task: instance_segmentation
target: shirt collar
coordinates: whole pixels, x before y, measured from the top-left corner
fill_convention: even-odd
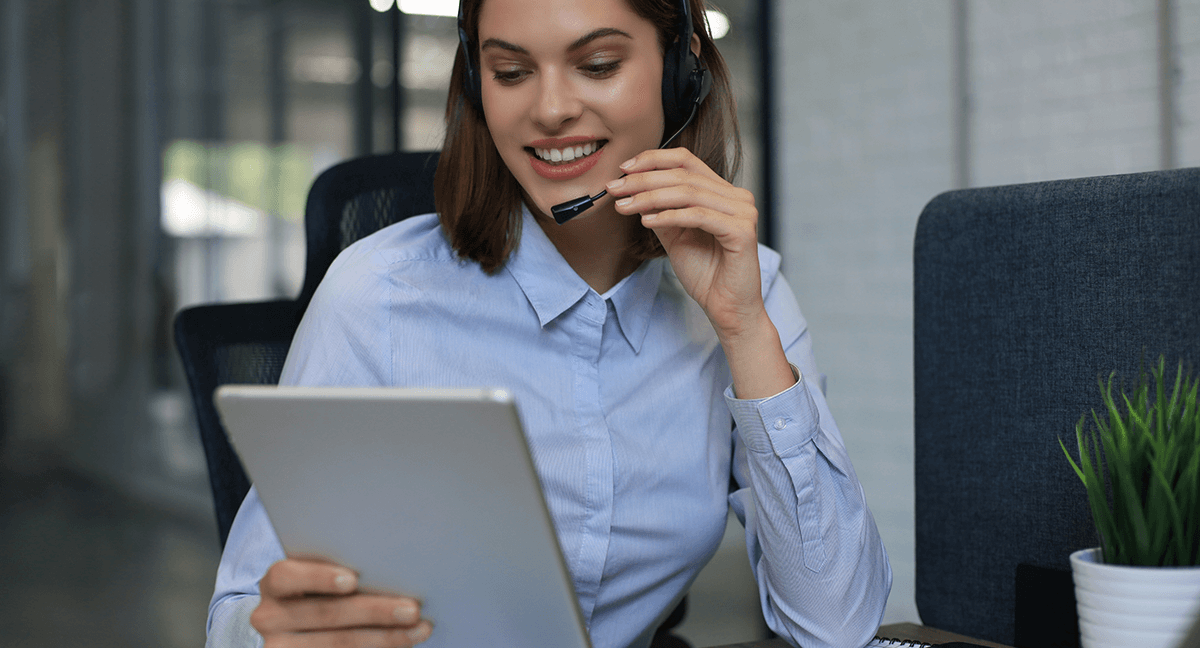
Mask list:
[[[657,258],[643,262],[610,297],[617,315],[617,320],[623,334],[635,353],[639,353],[650,323],[652,311],[660,282],[662,278],[664,258]]]
[[[527,207],[523,205],[521,241],[505,266],[525,295],[538,317],[540,325],[544,327],[565,312],[592,290],[572,269],[545,234]],[[663,269],[663,259],[654,259],[644,263],[609,295],[616,312],[620,330],[635,352],[639,352],[650,322],[652,309]]]
[[[591,289],[572,269],[545,234],[528,209],[523,205],[521,240],[505,265],[506,270],[511,274],[534,309],[543,328],[577,302]]]

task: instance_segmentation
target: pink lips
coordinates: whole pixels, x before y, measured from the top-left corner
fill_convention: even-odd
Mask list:
[[[574,179],[584,174],[594,167],[604,150],[604,146],[587,156],[565,164],[551,164],[539,158],[532,152],[528,152],[532,167],[536,173],[546,179],[562,181]],[[599,138],[579,137],[561,139],[541,140],[531,143],[531,148],[560,148],[593,141],[599,141]]]

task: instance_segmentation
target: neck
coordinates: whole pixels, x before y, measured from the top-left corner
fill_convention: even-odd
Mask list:
[[[588,210],[585,214],[562,225],[555,223],[553,219],[531,206],[535,219],[547,236],[574,271],[596,292],[602,294],[610,289],[635,270],[641,264],[627,252],[640,225],[636,217],[619,214],[613,209],[610,198]]]

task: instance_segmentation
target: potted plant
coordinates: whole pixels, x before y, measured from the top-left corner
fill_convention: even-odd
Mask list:
[[[1200,613],[1200,403],[1197,396],[1200,379],[1192,379],[1179,364],[1172,386],[1165,377],[1165,358],[1161,356],[1150,377],[1142,370],[1130,394],[1113,395],[1113,376],[1099,381],[1105,413],[1091,412],[1092,427],[1087,426],[1088,414],[1083,415],[1076,427],[1078,462],[1060,440],[1060,444],[1077,476],[1083,482],[1101,546],[1076,552],[1070,556],[1080,620],[1081,641],[1084,648],[1123,646],[1175,648]]]

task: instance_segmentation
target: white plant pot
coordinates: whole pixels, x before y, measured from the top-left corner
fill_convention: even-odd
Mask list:
[[[1143,567],[1105,564],[1100,562],[1100,549],[1084,549],[1070,555],[1076,597],[1082,648],[1176,648],[1200,614],[1200,567]]]

